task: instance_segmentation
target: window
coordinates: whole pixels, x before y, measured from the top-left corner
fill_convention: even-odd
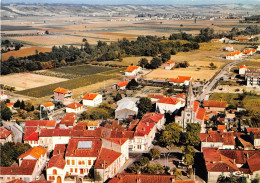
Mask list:
[[[70,165],[70,160],[67,160],[67,165]]]
[[[137,148],[140,149],[141,149],[141,145],[137,145]]]
[[[85,165],[85,161],[80,162],[83,164],[81,165]]]
[[[70,172],[72,173],[73,172],[73,168],[70,168]]]
[[[72,165],[75,165],[75,160],[72,160]]]
[[[81,161],[78,161],[78,164],[81,165]]]
[[[91,160],[88,160],[88,165],[91,165]]]
[[[57,175],[57,170],[55,169],[53,169],[53,175]]]
[[[77,168],[75,168],[75,173],[77,173]]]
[[[49,176],[49,180],[55,180],[55,177],[53,176]]]

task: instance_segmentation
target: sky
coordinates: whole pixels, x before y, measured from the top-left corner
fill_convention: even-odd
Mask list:
[[[27,3],[31,4],[36,3],[58,3],[79,4],[100,5],[119,5],[123,4],[142,5],[161,5],[188,4],[192,5],[211,4],[232,4],[234,3],[239,4],[237,3],[246,4],[260,4],[260,0],[210,0],[2,0],[2,3]]]

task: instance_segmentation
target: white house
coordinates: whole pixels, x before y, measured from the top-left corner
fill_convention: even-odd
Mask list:
[[[0,91],[0,97],[1,101],[8,99],[8,95],[3,91]]]
[[[44,110],[52,112],[53,111],[54,111],[55,106],[56,105],[51,102],[46,102],[48,103],[44,103],[42,106],[44,107]]]
[[[243,55],[242,52],[238,51],[230,53],[228,53],[226,55],[226,59],[229,60],[237,60],[241,59]]]
[[[170,61],[165,62],[167,63],[162,64],[162,68],[163,68],[167,70],[171,70],[175,65],[175,61],[174,60],[170,60]]]
[[[183,86],[184,85],[188,86],[189,84],[189,82],[193,82],[194,80],[189,76],[179,76],[176,78],[170,78],[169,81],[170,84],[175,85]]]
[[[180,108],[185,106],[185,101],[181,101],[180,99],[170,97],[166,97],[166,98],[161,99],[156,102],[156,111],[162,114],[167,113],[173,113],[179,110]]]
[[[83,105],[86,106],[90,106],[95,107],[102,103],[102,95],[98,94],[90,93],[86,93],[84,97],[83,98]]]
[[[67,105],[66,106],[66,113],[79,113],[83,111],[84,109],[82,104],[75,102]]]
[[[94,130],[99,127],[99,122],[97,121],[89,121],[88,120],[87,125],[88,130]]]
[[[125,71],[125,76],[136,76],[138,73],[139,72],[143,69],[139,66],[129,66]]]
[[[114,85],[114,88],[117,89],[121,90],[125,90],[127,85],[128,85],[129,82],[127,81],[123,81],[121,82],[120,82]]]
[[[234,51],[234,47],[230,45],[226,47],[225,50],[228,51]]]
[[[125,98],[117,102],[118,107],[117,108],[115,111],[115,118],[120,120],[129,118],[129,116],[134,116],[138,114],[138,109],[136,104],[137,103],[131,100],[132,99]]]
[[[50,181],[52,181],[54,183],[61,183],[64,179],[66,175],[66,172],[64,170],[66,163],[62,155],[55,155],[57,156],[53,156],[48,163],[48,165],[46,169],[47,176],[47,180]]]
[[[239,68],[239,75],[245,75],[246,71],[248,71],[249,70],[247,66],[243,65],[240,65]]]
[[[254,53],[255,55],[256,49],[250,49],[248,50],[243,50],[243,54],[245,55],[252,56]]]

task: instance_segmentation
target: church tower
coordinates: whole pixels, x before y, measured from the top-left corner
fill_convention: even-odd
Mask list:
[[[189,83],[189,87],[186,94],[186,103],[184,111],[182,113],[182,120],[183,118],[182,127],[184,131],[187,125],[187,123],[193,123],[195,119],[194,104],[195,98],[192,88],[191,80]]]

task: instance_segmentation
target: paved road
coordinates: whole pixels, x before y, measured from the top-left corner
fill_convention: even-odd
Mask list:
[[[206,94],[210,93],[210,92],[212,88],[222,76],[228,72],[229,68],[242,61],[243,61],[245,60],[240,60],[238,61],[234,61],[228,64],[223,68],[222,69],[216,77],[215,75],[215,78],[209,83],[205,85],[204,86],[202,90],[202,93],[196,98],[200,101],[203,101],[205,98]]]
[[[14,141],[15,143],[20,142],[22,142],[23,132],[15,126],[15,122],[6,122],[2,121],[4,127],[5,127],[11,130],[14,134]]]
[[[135,153],[133,154],[129,153],[129,158],[127,162],[121,167],[120,168],[118,172],[119,173],[123,173],[125,169],[131,165],[136,161],[137,161],[137,160],[142,158],[142,153]]]

